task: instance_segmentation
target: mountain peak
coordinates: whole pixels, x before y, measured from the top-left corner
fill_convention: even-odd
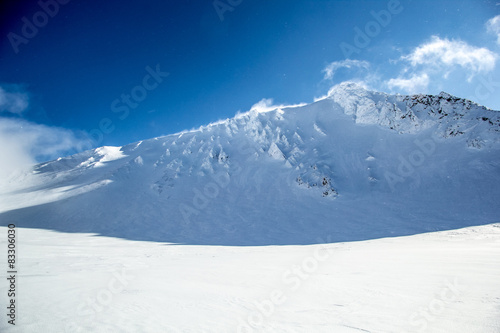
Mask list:
[[[333,95],[343,95],[347,94],[354,95],[363,95],[369,91],[364,87],[360,84],[352,81],[346,81],[331,87],[327,94],[327,97],[331,97]]]
[[[115,237],[197,244],[267,245],[272,244],[311,244],[326,233],[338,241],[363,239],[367,225],[376,237],[392,236],[409,232],[435,230],[436,226],[464,227],[463,221],[491,221],[499,212],[495,201],[500,192],[498,172],[500,141],[500,113],[445,93],[438,95],[394,95],[368,90],[355,82],[345,82],[333,87],[329,96],[312,104],[260,112],[254,110],[208,126],[120,147],[104,147],[39,165],[0,184],[0,212],[3,221],[24,221],[26,227],[45,226],[54,230],[78,232],[92,232]],[[391,207],[402,207],[409,212],[403,219]],[[469,191],[480,183],[480,196]],[[381,217],[373,222],[372,216]]]
[[[453,98],[457,98],[456,97],[444,91],[441,91],[438,96],[439,97],[447,99]]]

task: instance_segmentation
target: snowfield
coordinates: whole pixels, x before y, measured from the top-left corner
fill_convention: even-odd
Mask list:
[[[118,147],[102,147],[23,169],[0,182],[0,247],[6,252],[1,256],[0,306],[6,311],[0,323],[0,332],[374,332],[500,332],[500,128],[500,113],[449,94],[402,96],[368,91],[353,83],[343,83],[331,89],[328,95],[311,104],[254,110],[200,128]],[[17,273],[16,286],[16,326],[8,325],[7,225],[16,224]]]
[[[13,327],[2,320],[0,326],[2,332],[214,332],[326,332],[440,332],[495,333],[500,331],[500,223],[484,226],[410,236],[356,242],[301,246],[269,246],[247,247],[223,246],[195,246],[125,240],[86,234],[74,234],[32,229],[19,229],[19,289],[17,326]],[[6,248],[5,237],[1,237],[0,248]],[[6,285],[1,285],[0,294],[6,295]],[[0,234],[6,235],[6,228],[1,227]]]

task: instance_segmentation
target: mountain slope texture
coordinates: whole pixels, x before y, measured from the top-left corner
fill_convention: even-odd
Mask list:
[[[264,112],[253,110],[201,128],[118,147],[103,147],[44,163],[12,175],[0,188],[0,222],[4,226],[15,221],[20,227],[48,229],[65,232],[91,233],[128,239],[199,245],[292,245],[361,240],[458,228],[497,222],[500,210],[500,113],[448,94],[402,96],[368,91],[353,83],[343,83],[331,89],[327,96],[309,105],[279,108]]]

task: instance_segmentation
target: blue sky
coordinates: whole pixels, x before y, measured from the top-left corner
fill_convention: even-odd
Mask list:
[[[337,0],[295,1],[220,0],[194,1],[107,1],[90,3],[82,0],[57,0],[23,1],[5,1],[0,10],[0,154],[11,156],[10,162],[2,162],[0,169],[51,159],[101,145],[120,145],[201,126],[246,111],[264,98],[271,99],[277,104],[308,103],[327,93],[332,86],[346,80],[353,80],[375,90],[396,93],[438,93],[443,90],[500,111],[500,0],[425,0],[341,1]]]

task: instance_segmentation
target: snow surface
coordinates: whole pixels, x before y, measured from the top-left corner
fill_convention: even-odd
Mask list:
[[[351,83],[344,83],[332,89],[329,96],[310,105],[277,109],[266,112],[253,111],[195,130],[153,139],[120,147],[103,147],[35,166],[30,170],[19,172],[0,185],[0,225],[7,225],[9,221],[18,221],[25,227],[49,229],[66,232],[83,232],[130,239],[202,245],[274,245],[315,244],[324,233],[335,235],[331,241],[351,241],[451,229],[497,222],[499,217],[500,177],[500,113],[444,93],[437,96],[402,96],[371,92]]]
[[[102,147],[18,171],[0,185],[0,232],[6,233],[5,226],[14,222],[19,229],[20,272],[19,332],[79,332],[195,332],[266,332],[259,325],[248,323],[258,301],[280,298],[272,290],[282,290],[288,300],[265,318],[264,327],[283,332],[499,332],[500,302],[498,249],[500,210],[500,113],[448,94],[403,96],[368,91],[350,82],[333,87],[327,96],[309,105],[257,109],[193,130],[118,147]],[[282,275],[303,265],[312,272],[310,279],[300,279],[297,290],[290,290],[297,280]],[[106,304],[105,308],[88,315],[87,297]],[[122,268],[135,277],[121,287]],[[455,281],[460,287],[457,296],[453,293]],[[0,293],[5,294],[5,284],[0,284]],[[329,259],[320,260],[325,250]]]
[[[196,246],[127,240],[76,233],[63,233],[34,229],[18,229],[19,252],[23,254],[20,263],[18,309],[18,323],[15,328],[0,319],[0,332],[170,332],[174,333],[195,332],[207,333],[242,332],[318,333],[395,332],[440,332],[495,333],[500,331],[500,223],[464,229],[402,237],[356,242],[301,246],[268,246],[248,247],[226,246]],[[6,237],[0,237],[0,248],[6,248]],[[0,294],[5,295],[8,289],[2,283]],[[1,308],[6,309],[5,297],[1,297]],[[0,264],[5,268],[5,256],[1,256]],[[6,235],[6,227],[0,227],[0,234]]]

